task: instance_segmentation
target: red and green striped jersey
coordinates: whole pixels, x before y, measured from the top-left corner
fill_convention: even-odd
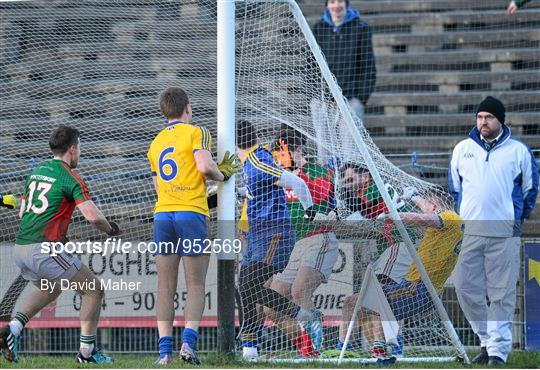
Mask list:
[[[83,180],[63,160],[53,159],[39,165],[27,179],[23,197],[25,204],[18,235],[15,244],[22,245],[51,241],[65,241],[68,228],[75,206],[91,198],[87,187]]]
[[[377,218],[380,214],[390,212],[384,201],[380,192],[374,181],[370,180],[361,188],[357,196],[359,201],[357,205],[360,211],[364,217],[371,219]],[[379,241],[385,247],[404,241],[401,235],[395,226],[393,221],[388,220],[382,231],[382,237]],[[418,210],[412,203],[406,202],[400,199],[394,188],[390,184],[385,184],[389,195],[396,207],[398,212],[417,212]],[[412,226],[406,229],[413,242],[417,239],[416,230]]]
[[[326,214],[331,211],[330,207],[331,199],[334,195],[333,172],[310,158],[307,163],[301,168],[297,174],[307,185],[312,197],[315,210],[319,213]],[[297,196],[292,189],[286,189],[285,196],[291,220],[295,228],[297,241],[303,238],[332,230],[327,227],[318,227],[304,219],[304,210]]]

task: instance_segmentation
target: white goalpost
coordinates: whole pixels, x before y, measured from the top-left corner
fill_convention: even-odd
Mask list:
[[[217,134],[219,138],[218,145],[218,157],[222,158],[227,151],[232,153],[236,150],[235,143],[235,23],[230,21],[235,18],[235,5],[233,0],[220,0],[217,5]],[[235,254],[222,252],[218,256],[218,269],[217,273],[218,289],[218,304],[220,308],[218,312],[218,352],[223,353],[234,353],[234,338],[235,304],[233,283],[235,278]],[[221,240],[232,240],[236,237],[234,225],[236,196],[234,179],[234,175],[231,180],[219,185],[218,198],[218,210],[217,214],[218,228],[217,238]]]

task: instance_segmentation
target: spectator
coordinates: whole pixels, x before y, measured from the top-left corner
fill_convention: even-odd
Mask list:
[[[360,19],[360,13],[356,10],[349,7],[349,0],[326,0],[326,9],[321,20],[313,26],[314,35],[325,57],[330,69],[335,76],[344,96],[348,99],[349,103],[360,119],[362,119],[365,107],[371,94],[374,90],[376,81],[376,70],[372,42],[372,32],[368,24]]]
[[[510,16],[514,14],[516,11],[527,3],[531,1],[532,0],[513,0],[512,2],[511,0],[508,6],[507,11]]]
[[[505,364],[512,347],[512,321],[516,299],[516,284],[519,272],[520,252],[520,229],[524,219],[528,218],[535,205],[538,188],[538,171],[536,161],[528,147],[511,137],[509,128],[505,124],[505,106],[497,99],[489,96],[479,104],[476,115],[476,126],[466,139],[457,144],[453,152],[449,174],[450,189],[458,205],[458,211],[465,224],[462,247],[457,264],[454,281],[459,302],[473,330],[480,337],[481,351],[471,362],[492,365]],[[486,295],[490,302],[488,307]]]

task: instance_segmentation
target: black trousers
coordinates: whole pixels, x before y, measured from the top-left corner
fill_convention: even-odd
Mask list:
[[[273,266],[261,262],[257,262],[249,265],[241,267],[239,278],[239,287],[243,316],[243,320],[241,332],[241,338],[247,340],[257,340],[256,335],[262,327],[264,320],[263,316],[257,314],[256,308],[257,304],[267,307],[292,318],[296,317],[300,307],[279,293],[272,289],[264,287],[264,284],[277,272]]]

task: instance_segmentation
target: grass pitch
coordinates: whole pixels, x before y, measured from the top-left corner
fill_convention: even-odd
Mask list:
[[[75,356],[64,356],[22,355],[18,364],[7,363],[4,359],[0,359],[0,368],[72,368],[76,369],[85,368],[164,368],[153,364],[158,355],[148,355],[121,354],[113,356],[115,362],[109,365],[75,364]],[[272,363],[268,362],[254,363],[243,362],[237,358],[232,358],[215,354],[202,355],[203,366],[201,367],[187,365],[177,358],[168,368],[287,368],[335,368],[339,366],[335,363],[312,362],[294,363]],[[506,368],[537,368],[540,364],[540,353],[515,351],[511,354]],[[395,368],[428,368],[432,369],[441,368],[484,368],[485,366],[470,365],[468,366],[454,362],[450,363],[397,363],[388,367]],[[376,365],[360,365],[356,363],[344,363],[338,368],[357,368],[362,367],[381,368]],[[471,358],[476,353],[470,353]]]

